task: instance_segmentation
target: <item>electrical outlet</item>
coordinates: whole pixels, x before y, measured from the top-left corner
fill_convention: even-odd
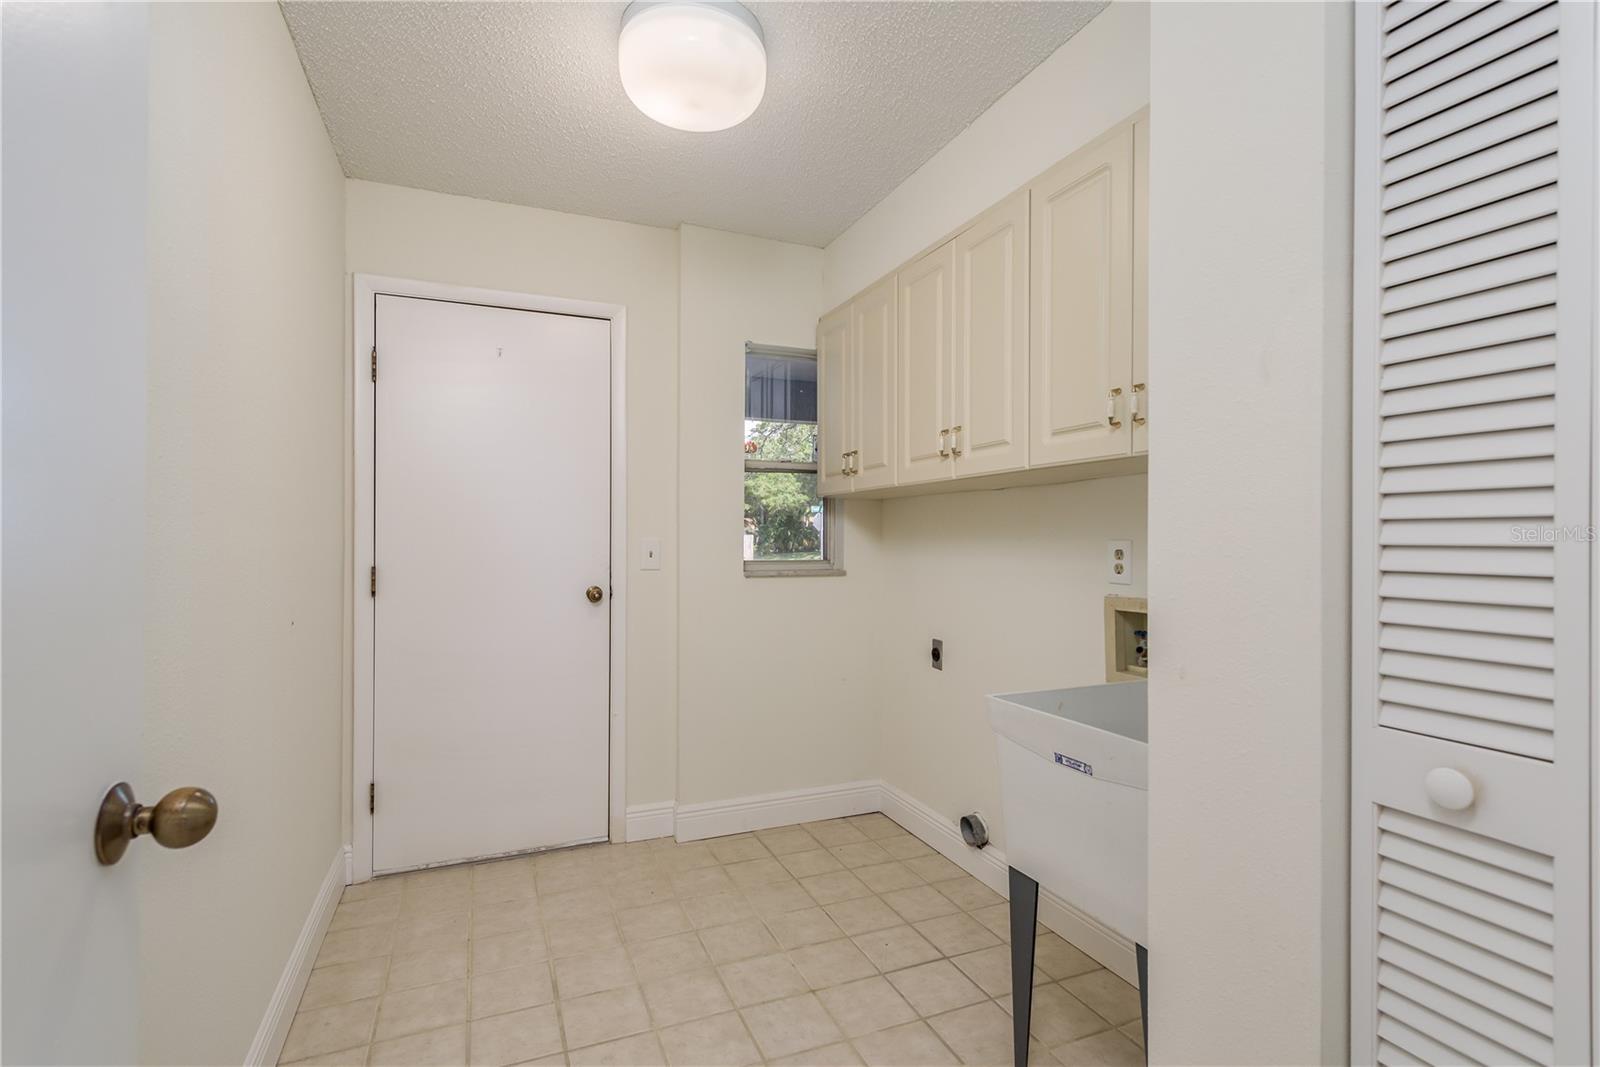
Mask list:
[[[1110,584],[1131,585],[1133,580],[1132,541],[1107,541],[1107,580]]]
[[[930,661],[933,669],[943,671],[943,644],[942,639],[932,639],[930,654]]]
[[[661,570],[661,541],[657,538],[644,538],[641,542],[641,570]]]

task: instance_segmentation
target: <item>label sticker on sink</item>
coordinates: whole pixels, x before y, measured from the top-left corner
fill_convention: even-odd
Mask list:
[[[1054,752],[1054,761],[1058,764],[1090,776],[1094,774],[1092,765],[1083,761],[1065,755],[1059,752]]]

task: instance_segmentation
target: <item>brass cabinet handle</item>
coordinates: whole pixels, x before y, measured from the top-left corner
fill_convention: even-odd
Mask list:
[[[1109,390],[1107,401],[1106,417],[1108,428],[1118,428],[1122,426],[1122,421],[1116,417],[1117,399],[1121,394],[1122,390],[1118,387]]]
[[[963,450],[959,446],[959,441],[960,435],[963,431],[963,427],[958,425],[951,429],[951,456],[958,457],[963,454]]]
[[[165,848],[186,848],[205,838],[215,825],[218,809],[216,798],[204,788],[186,787],[171,790],[153,807],[139,805],[129,784],[121,781],[111,788],[103,798],[96,820],[94,839],[96,857],[102,865],[112,865],[118,862],[131,842],[139,836],[149,835]]]
[[[939,453],[942,458],[947,458],[951,455],[951,451],[947,444],[946,438],[950,435],[950,428],[942,428],[939,432],[940,445],[939,448]]]
[[[605,593],[599,585],[592,585],[586,589],[586,596],[589,602],[594,603],[599,603]]]
[[[1143,383],[1135,383],[1132,388],[1132,393],[1130,397],[1130,419],[1136,425],[1142,425],[1146,423],[1146,418],[1140,411],[1140,395],[1147,386]]]

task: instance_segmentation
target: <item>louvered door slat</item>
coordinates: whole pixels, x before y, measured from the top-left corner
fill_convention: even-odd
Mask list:
[[[1398,31],[1400,27],[1431,10],[1446,6],[1443,0],[1396,0],[1387,6],[1383,16],[1383,27],[1386,32]]]
[[[1483,689],[1469,689],[1453,682],[1443,684],[1411,679],[1399,675],[1384,678],[1379,689],[1379,699],[1386,704],[1391,703],[1449,714],[1478,716],[1489,722],[1549,731],[1553,723],[1553,710],[1548,699],[1490,692]]]
[[[1390,313],[1384,316],[1381,337],[1390,338],[1411,335],[1491,318],[1531,308],[1551,306],[1555,303],[1556,284],[1554,274],[1540,277]]]
[[[1548,578],[1553,575],[1554,566],[1552,549],[1539,547],[1485,548],[1440,547],[1436,548],[1389,546],[1379,550],[1379,563],[1384,571],[1397,572],[1538,577]]]
[[[1475,974],[1496,973],[1496,983],[1546,1008],[1554,1007],[1554,985],[1549,973],[1507,959],[1467,939],[1451,936],[1399,914],[1385,911],[1379,921],[1378,930],[1383,937]],[[1401,960],[1396,960],[1398,965],[1406,966]]]
[[[1590,561],[1588,545],[1571,539],[1590,519],[1592,302],[1595,243],[1595,5],[1528,0],[1357,6],[1352,594],[1352,1062],[1569,1064],[1593,1061],[1590,886]],[[1444,806],[1435,771],[1465,776],[1474,791],[1465,806]]]
[[[1386,58],[1396,54],[1474,14],[1493,0],[1475,0],[1475,2],[1429,5],[1425,11],[1396,26],[1385,35],[1383,54]]]
[[[1555,332],[1556,316],[1555,307],[1541,307],[1394,339],[1384,345],[1383,362],[1388,364],[1470,350],[1551,335]]]
[[[1533,397],[1438,411],[1428,411],[1385,417],[1382,421],[1380,439],[1386,442],[1465,435],[1554,425],[1554,398]]]
[[[1556,153],[1560,132],[1553,126],[1546,126],[1485,148],[1469,156],[1457,159],[1385,186],[1382,193],[1384,210],[1390,211],[1418,205],[1425,199],[1459,190],[1469,206],[1487,205],[1494,197],[1486,194],[1480,195],[1469,187],[1498,175],[1518,170],[1501,181],[1499,188],[1511,187],[1525,193],[1539,186],[1520,168]],[[1469,233],[1482,233],[1494,228],[1493,223],[1508,225],[1510,221],[1535,217],[1546,212],[1521,211],[1503,216],[1485,216],[1490,224],[1467,228]],[[1381,219],[1379,232],[1388,235],[1416,225],[1410,216]],[[1448,213],[1446,204],[1424,209],[1436,219]],[[1387,261],[1396,258],[1396,250],[1388,249],[1384,257]]]
[[[1391,885],[1384,885],[1378,892],[1377,903],[1383,918],[1400,918],[1438,932],[1481,951],[1496,955],[1548,980],[1554,973],[1554,955],[1550,946],[1499,925],[1476,918],[1443,903],[1417,895]]]
[[[1397,599],[1385,599],[1380,610],[1379,621],[1386,624],[1417,626],[1491,634],[1513,634],[1528,637],[1553,638],[1553,614],[1547,609],[1503,606],[1478,603],[1463,604],[1426,600]]]
[[[1468,661],[1456,658],[1401,651],[1382,651],[1378,658],[1379,668],[1387,678],[1406,679],[1509,695],[1548,700],[1553,699],[1553,680],[1547,670],[1502,664]]]
[[[1502,227],[1477,237],[1429,248],[1386,264],[1382,267],[1382,279],[1385,286],[1393,286],[1459,269],[1554,243],[1559,235],[1554,215],[1547,215]],[[1422,202],[1420,206],[1426,208],[1432,204],[1432,200]],[[1490,195],[1499,190],[1489,190]]]
[[[1555,484],[1555,465],[1546,455],[1528,459],[1502,459],[1478,462],[1451,462],[1413,466],[1393,466],[1383,472],[1378,482],[1386,501],[1411,493],[1449,494],[1456,490],[1513,490],[1517,488],[1541,488]],[[1391,448],[1403,448],[1404,443]]]
[[[1418,653],[1455,658],[1469,658],[1483,662],[1549,669],[1553,667],[1553,653],[1549,639],[1444,630],[1438,628],[1389,625],[1380,628],[1379,648],[1387,650]]]
[[[1386,215],[1382,232],[1386,237],[1554,184],[1559,164],[1553,153],[1534,158],[1392,208]],[[1555,235],[1547,233],[1545,241],[1553,241]],[[1432,175],[1436,182],[1441,175]]]
[[[1379,517],[1383,519],[1411,519],[1486,516],[1544,517],[1553,515],[1554,495],[1548,488],[1476,492],[1448,492],[1387,495],[1381,503]]]
[[[1528,104],[1553,96],[1557,88],[1557,72],[1552,65],[1512,81],[1406,126],[1385,138],[1383,152],[1386,159],[1391,159],[1424,146],[1439,142],[1452,135],[1475,127],[1479,130],[1478,147],[1496,142],[1488,130],[1477,125],[1514,111]]]
[[[1400,520],[1381,523],[1379,534],[1379,545],[1438,546],[1495,546],[1508,544],[1517,545],[1517,532],[1525,524],[1504,519],[1475,517],[1446,520]],[[1532,541],[1520,547],[1534,547]]]
[[[1501,345],[1388,366],[1381,371],[1379,385],[1385,396],[1393,392],[1418,386],[1448,381],[1460,381],[1491,374],[1498,374],[1535,367],[1554,366],[1555,346],[1553,337],[1543,337]]]
[[[1449,62],[1451,55],[1538,10],[1536,5],[1519,3],[1513,2],[1486,4],[1473,10],[1468,17],[1443,28],[1387,59],[1384,64],[1383,79],[1392,85],[1397,79],[1428,66],[1437,64],[1434,69],[1453,69]]]
[[[1427,491],[1444,491],[1457,488],[1536,485],[1553,486],[1553,471],[1548,463],[1553,451],[1554,432],[1551,427],[1534,427],[1528,429],[1386,443],[1382,444],[1379,465],[1384,470],[1409,467],[1460,467],[1467,464],[1490,467],[1500,471],[1507,480],[1496,484],[1488,477],[1476,477],[1472,486],[1444,483],[1407,490],[1384,485],[1384,492]],[[1543,480],[1529,481],[1531,471],[1543,471]],[[1492,461],[1506,461],[1497,465]]]
[[[1451,52],[1444,53],[1437,61],[1398,78],[1384,79],[1389,82],[1382,91],[1382,103],[1385,108],[1396,106],[1418,95],[1527,45],[1555,33],[1558,25],[1558,13],[1553,3],[1532,14]]]
[[[1478,123],[1394,157],[1385,164],[1383,181],[1396,182],[1459,160],[1479,151],[1553,125],[1556,119],[1558,103],[1553,96],[1544,96]]]
[[[1447,1043],[1458,1047],[1464,1055],[1484,1064],[1554,1064],[1553,1044],[1548,1038],[1474,1002],[1386,962],[1379,962],[1380,1003],[1385,993],[1428,1011],[1434,1019],[1447,1021],[1449,1028],[1439,1027],[1435,1021],[1433,1032],[1447,1037]],[[1396,1003],[1394,1014],[1405,1020],[1409,1009]]]
[[[1480,977],[1430,952],[1413,947],[1390,934],[1381,938],[1378,956],[1380,960],[1459,998],[1481,1007],[1547,1039],[1551,1037],[1550,1005],[1511,990],[1499,984]],[[1502,977],[1513,971],[1502,961],[1494,961],[1495,969]],[[1380,934],[1384,933],[1381,921]]]
[[[1552,607],[1554,598],[1551,584],[1541,579],[1391,573],[1381,576],[1378,593],[1381,598],[1408,598],[1494,605]]]
[[[1388,110],[1383,121],[1382,132],[1387,133],[1403,128],[1556,62],[1557,45],[1555,36],[1549,36],[1500,57]]]
[[[1548,186],[1542,186],[1445,217],[1436,222],[1405,229],[1388,237],[1383,243],[1383,259],[1390,262],[1507,228],[1531,220],[1554,214],[1558,199],[1557,191]],[[1502,246],[1486,241],[1479,249],[1481,258],[1502,250]],[[1443,179],[1442,173],[1434,172],[1435,179]]]
[[[1385,1017],[1378,1026],[1379,1046],[1379,1063],[1383,1065],[1405,1063],[1432,1065],[1446,1063],[1464,1063],[1469,1061],[1455,1050],[1399,1022],[1391,1017]]]
[[[1555,246],[1551,244],[1422,279],[1412,283],[1394,286],[1385,292],[1383,310],[1388,314],[1435,305],[1474,294],[1480,294],[1545,277],[1554,278],[1557,264]],[[1478,313],[1473,318],[1487,317]]]

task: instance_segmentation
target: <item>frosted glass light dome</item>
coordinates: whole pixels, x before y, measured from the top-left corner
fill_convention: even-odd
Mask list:
[[[629,98],[645,115],[667,126],[691,132],[718,132],[741,123],[753,113],[763,97],[766,79],[766,56],[761,28],[754,15],[740,4],[687,0],[637,0],[624,11],[619,46],[619,65],[622,84]]]

